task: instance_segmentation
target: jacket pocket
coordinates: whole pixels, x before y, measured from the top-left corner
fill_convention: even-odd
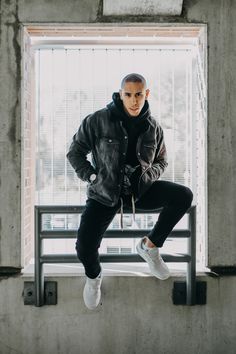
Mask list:
[[[157,145],[153,143],[144,143],[141,148],[141,156],[144,161],[149,164],[153,162],[155,156]]]
[[[120,142],[118,139],[107,137],[104,137],[100,138],[99,143],[98,156],[100,163],[101,166],[107,166],[108,170],[110,170],[112,166],[114,169],[118,168],[119,155],[120,147]]]

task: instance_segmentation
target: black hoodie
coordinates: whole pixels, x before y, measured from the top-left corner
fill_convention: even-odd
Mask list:
[[[111,114],[116,116],[118,119],[123,121],[123,124],[127,132],[128,136],[128,144],[126,156],[126,161],[125,163],[134,167],[140,164],[139,163],[136,153],[136,149],[137,141],[138,137],[145,128],[147,122],[147,118],[150,114],[149,104],[147,100],[145,100],[145,103],[141,111],[138,116],[134,117],[129,116],[124,109],[123,103],[118,92],[114,92],[112,96],[113,101],[106,106],[111,112]]]
[[[111,112],[112,115],[117,117],[117,119],[121,120],[127,132],[128,136],[128,144],[125,163],[126,165],[124,180],[123,185],[122,195],[128,195],[132,193],[137,194],[138,185],[138,181],[141,174],[142,173],[141,168],[139,161],[137,157],[136,150],[137,141],[139,136],[145,129],[148,123],[147,119],[151,114],[148,101],[146,99],[142,109],[138,116],[134,117],[129,116],[124,109],[123,103],[118,92],[114,92],[112,96],[113,101],[106,106]]]

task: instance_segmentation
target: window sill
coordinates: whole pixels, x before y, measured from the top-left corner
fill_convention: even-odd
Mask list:
[[[152,276],[146,263],[108,263],[102,263],[103,273],[104,276],[140,276],[145,277]],[[44,276],[66,276],[84,276],[84,269],[83,265],[79,264],[44,264]],[[186,264],[174,263],[169,263],[168,266],[173,277],[186,277]],[[22,277],[26,278],[30,277],[31,279],[34,275],[34,264],[29,264],[26,268],[22,269]],[[197,266],[196,272],[198,277],[204,275],[211,270],[207,268],[198,268]]]

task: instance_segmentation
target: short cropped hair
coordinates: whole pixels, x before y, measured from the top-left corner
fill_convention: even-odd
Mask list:
[[[147,86],[146,79],[141,75],[136,73],[132,73],[127,75],[122,79],[121,84],[121,90],[122,88],[123,90],[125,83],[130,82],[139,82],[143,83],[145,89]]]

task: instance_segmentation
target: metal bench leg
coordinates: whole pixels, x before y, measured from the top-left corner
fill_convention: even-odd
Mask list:
[[[191,235],[188,239],[188,253],[189,253],[191,257],[191,261],[187,263],[187,273],[186,292],[187,290],[186,297],[186,304],[189,305],[195,305],[196,303],[196,208],[194,205],[189,212],[189,223],[190,235]]]
[[[39,307],[43,305],[44,303],[44,280],[43,269],[43,265],[41,262],[41,257],[42,251],[41,253],[42,243],[40,238],[41,226],[41,215],[39,210],[36,206],[35,211],[35,281],[34,279],[35,287],[35,306]]]

